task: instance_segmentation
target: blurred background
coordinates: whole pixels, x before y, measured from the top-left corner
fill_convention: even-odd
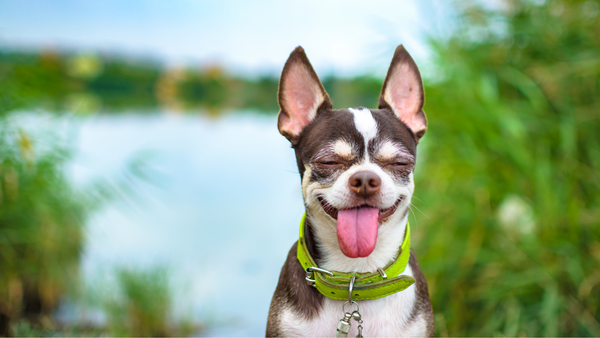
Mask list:
[[[276,128],[278,77],[288,54],[302,44],[337,108],[376,105],[381,84],[396,45],[403,43],[416,60],[424,77],[429,128],[419,147],[416,186],[410,221],[414,229],[414,249],[430,286],[438,336],[600,336],[600,3],[596,1],[531,0],[527,1],[293,1],[63,1],[0,0],[0,335],[23,336],[257,336],[264,335],[269,303],[289,248],[297,240],[297,229],[303,210],[299,178],[292,149]]]

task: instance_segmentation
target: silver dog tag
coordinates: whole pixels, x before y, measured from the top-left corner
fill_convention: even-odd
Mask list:
[[[336,338],[340,338],[347,337],[349,331],[351,326],[350,319],[352,318],[352,314],[348,312],[346,312],[344,316],[345,317],[341,319],[338,324],[337,329],[335,336]]]

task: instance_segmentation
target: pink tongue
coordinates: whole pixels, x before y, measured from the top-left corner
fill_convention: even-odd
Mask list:
[[[337,233],[339,245],[342,252],[350,258],[365,257],[371,254],[376,244],[378,229],[378,221],[379,211],[377,208],[363,207],[350,209],[339,210],[337,220]]]

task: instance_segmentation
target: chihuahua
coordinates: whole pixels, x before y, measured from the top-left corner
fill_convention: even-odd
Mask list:
[[[434,318],[426,281],[410,246],[410,227],[408,223],[408,211],[414,189],[413,176],[417,153],[416,148],[427,127],[427,120],[423,110],[424,92],[421,76],[416,64],[401,44],[396,49],[382,87],[377,109],[363,108],[333,109],[331,100],[310,63],[302,47],[297,47],[286,62],[280,79],[278,95],[279,106],[278,131],[289,140],[296,155],[306,212],[301,225],[301,238],[291,249],[283,268],[270,307],[266,333],[268,337],[284,336],[343,337],[347,335],[370,336],[433,336]]]

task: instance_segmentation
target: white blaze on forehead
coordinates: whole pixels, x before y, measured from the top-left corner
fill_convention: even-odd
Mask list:
[[[360,132],[365,140],[365,144],[368,145],[368,142],[376,136],[378,131],[376,122],[372,115],[371,111],[367,108],[361,109],[357,109],[349,108],[349,110],[354,116],[354,121],[356,129]]]
[[[398,156],[413,158],[413,156],[403,145],[387,140],[386,139],[379,147],[377,151],[377,157],[383,159],[392,159]]]
[[[352,155],[352,147],[350,143],[345,140],[341,139],[336,141],[335,141],[332,146],[333,150],[338,156],[345,157],[351,157]]]

